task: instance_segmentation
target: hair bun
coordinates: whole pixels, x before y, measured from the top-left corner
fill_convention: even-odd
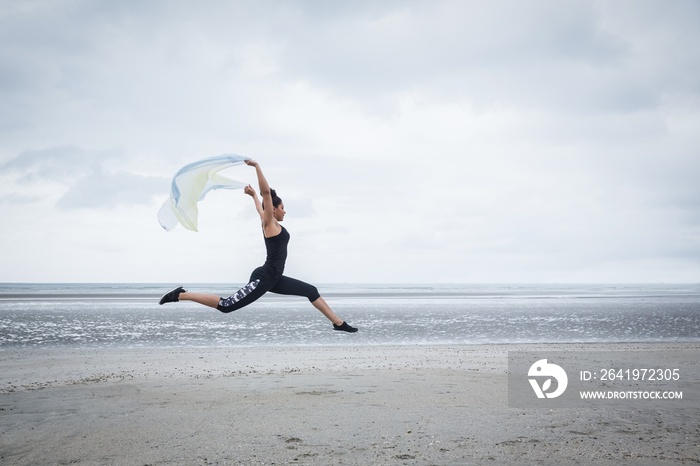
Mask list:
[[[274,189],[270,189],[272,199],[273,198],[277,196],[277,195],[275,190]]]

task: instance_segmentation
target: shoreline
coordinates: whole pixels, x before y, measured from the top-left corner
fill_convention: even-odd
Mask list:
[[[687,464],[700,462],[700,409],[519,409],[507,407],[507,351],[667,351],[671,360],[675,352],[700,350],[700,343],[587,343],[536,345],[526,344],[470,345],[183,348],[15,349],[0,351],[0,463],[15,464],[482,464],[489,461],[495,464]]]

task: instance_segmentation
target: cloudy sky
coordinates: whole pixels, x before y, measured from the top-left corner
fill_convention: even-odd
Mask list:
[[[256,158],[285,202],[291,239],[287,274],[312,282],[525,282],[699,282],[700,273],[700,1],[684,1],[343,1],[0,1],[0,256],[0,281],[119,282],[243,282],[265,256],[260,227],[250,200],[240,191],[214,191],[200,206],[200,233],[161,230],[155,214],[167,195],[170,178],[180,166],[204,157],[233,152]],[[227,175],[243,181],[256,182],[251,167],[235,167]]]

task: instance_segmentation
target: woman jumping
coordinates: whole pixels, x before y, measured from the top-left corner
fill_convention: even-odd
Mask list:
[[[286,229],[280,225],[286,213],[282,201],[270,187],[258,163],[253,160],[245,160],[246,164],[255,168],[257,176],[262,202],[258,198],[250,184],[243,191],[252,197],[262,222],[262,226],[267,255],[265,263],[253,271],[248,284],[229,297],[224,298],[217,295],[189,292],[180,286],[170,291],[161,298],[160,304],[185,300],[199,303],[217,309],[222,312],[227,313],[237,310],[253,302],[269,291],[278,294],[304,296],[333,323],[334,330],[356,333],[357,329],[349,325],[334,313],[319,293],[315,286],[283,275],[287,254],[287,247],[290,237]]]

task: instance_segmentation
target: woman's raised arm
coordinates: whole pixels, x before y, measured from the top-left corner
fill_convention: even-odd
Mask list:
[[[258,162],[254,160],[250,159],[245,161],[246,164],[255,168],[258,180],[259,188],[262,199],[262,205],[263,211],[261,216],[263,229],[266,237],[274,236],[279,233],[279,226],[273,216],[273,204],[270,187],[264,175]]]
[[[261,202],[260,201],[254,189],[249,185],[244,188],[244,193],[252,197],[257,211],[262,221],[262,220],[264,213]]]

